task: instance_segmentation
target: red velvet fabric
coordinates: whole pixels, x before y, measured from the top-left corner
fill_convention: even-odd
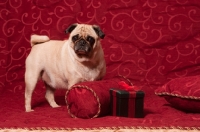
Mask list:
[[[109,1],[101,0],[98,1],[94,0],[30,0],[26,1],[18,0],[0,0],[0,26],[1,24],[0,38],[0,127],[28,127],[68,127],[73,128],[124,126],[161,127],[169,127],[173,126],[178,127],[199,127],[200,114],[187,113],[175,109],[163,98],[157,97],[153,91],[172,79],[176,78],[196,75],[200,75],[200,45],[200,2],[196,0],[107,0]],[[24,113],[24,82],[25,60],[30,51],[31,47],[29,41],[31,34],[46,34],[52,39],[57,39],[61,40],[68,37],[63,33],[69,25],[76,22],[81,23],[98,24],[107,36],[102,41],[102,46],[105,54],[107,73],[104,79],[110,79],[117,75],[122,75],[131,80],[134,85],[140,86],[145,93],[145,118],[141,119],[135,119],[107,116],[90,120],[74,119],[68,115],[64,97],[66,91],[59,90],[56,94],[56,100],[62,107],[55,109],[50,108],[44,97],[44,86],[40,81],[33,95],[33,102],[34,112],[28,113]]]
[[[160,96],[165,98],[172,106],[178,109],[183,110],[189,112],[200,112],[200,77],[199,75],[197,76],[193,76],[178,78],[172,80],[167,83],[161,87],[155,90],[155,93]]]
[[[173,108],[166,102],[164,98],[161,98],[151,93],[151,91],[146,91],[148,95],[145,95],[144,106],[144,118],[131,118],[111,116],[105,116],[97,118],[91,119],[87,119],[73,118],[68,114],[66,105],[64,97],[65,97],[65,90],[56,90],[56,102],[62,107],[56,108],[51,108],[47,102],[44,97],[44,90],[40,84],[39,84],[33,96],[33,104],[34,112],[26,113],[24,107],[24,96],[23,92],[16,91],[15,93],[8,90],[1,94],[1,98],[0,102],[1,106],[0,111],[1,115],[0,116],[0,129],[7,128],[40,129],[69,129],[73,130],[74,129],[84,129],[88,128],[95,129],[104,127],[113,128],[129,128],[133,127],[138,128],[143,128],[152,129],[149,127],[164,128],[175,128],[188,129],[184,127],[186,127],[198,129],[199,125],[200,114],[192,113],[186,113],[182,111]]]
[[[105,116],[110,114],[110,96],[109,89],[114,88],[121,88],[121,85],[120,87],[119,82],[123,81],[129,84],[129,81],[122,77],[114,77],[114,78],[106,80],[97,81],[89,82],[85,82],[79,83],[75,85],[68,91],[67,91],[65,99],[66,99],[67,106],[69,114],[73,117],[82,118],[86,119],[98,117]]]

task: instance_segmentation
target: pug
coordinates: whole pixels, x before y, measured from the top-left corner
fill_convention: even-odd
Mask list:
[[[31,51],[26,60],[25,83],[25,108],[26,112],[33,111],[31,107],[31,102],[32,94],[35,88],[38,79],[43,79],[46,89],[45,97],[50,105],[50,106],[54,108],[59,106],[54,99],[54,92],[56,88],[70,89],[70,87],[77,83],[85,81],[90,81],[99,80],[103,78],[106,72],[106,66],[104,58],[104,55],[100,41],[100,39],[103,39],[105,35],[99,27],[95,25],[79,24],[72,24],[67,30],[66,28],[66,33],[70,33],[69,38],[66,40],[61,41],[57,40],[50,40],[48,36],[40,35],[32,35],[30,41],[32,46]]]

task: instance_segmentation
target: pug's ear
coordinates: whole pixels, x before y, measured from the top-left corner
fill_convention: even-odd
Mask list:
[[[76,28],[78,24],[76,23],[71,25],[65,30],[66,35],[68,33],[70,33]]]
[[[106,36],[105,35],[102,30],[101,30],[99,26],[95,25],[93,25],[93,28],[97,35],[102,39]]]

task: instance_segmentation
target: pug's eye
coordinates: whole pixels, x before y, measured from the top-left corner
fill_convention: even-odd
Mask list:
[[[86,40],[89,42],[91,43],[89,44],[94,44],[95,43],[95,39],[93,37],[89,36],[88,36]]]
[[[74,36],[73,35],[72,40],[73,42],[77,41],[79,39],[79,35],[78,34]]]

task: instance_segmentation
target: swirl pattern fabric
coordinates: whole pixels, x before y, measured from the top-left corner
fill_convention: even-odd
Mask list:
[[[173,79],[164,85],[155,90],[155,93],[156,95],[164,97],[172,106],[183,111],[190,112],[197,112],[197,114],[200,110],[200,76],[198,75],[196,76],[192,76],[180,78]]]
[[[199,28],[200,22],[200,2],[193,0],[189,1],[183,0],[162,1],[156,0],[151,1],[145,0],[126,1],[122,0],[117,1],[113,0],[106,1],[84,0],[79,1],[75,0],[46,0],[42,1],[34,0],[25,2],[21,0],[14,1],[6,0],[0,1],[0,23],[2,26],[0,34],[0,69],[0,87],[2,91],[5,87],[9,87],[10,91],[21,91],[24,87],[23,77],[24,73],[24,62],[26,57],[30,50],[29,38],[31,34],[46,34],[52,39],[63,39],[68,37],[64,34],[64,30],[72,23],[87,23],[100,25],[106,34],[106,38],[102,42],[105,54],[107,65],[107,77],[110,78],[116,74],[120,74],[130,78],[141,84],[154,84],[159,85],[164,83],[173,78],[191,75],[199,74],[200,52],[199,42],[200,42]]]

